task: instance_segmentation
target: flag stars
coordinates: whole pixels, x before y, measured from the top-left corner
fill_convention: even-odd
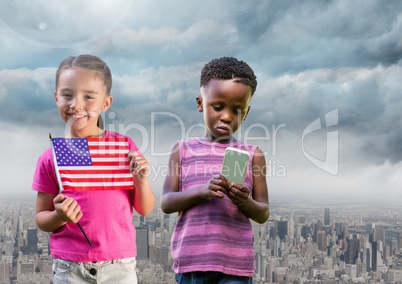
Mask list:
[[[54,147],[58,166],[92,166],[92,161],[90,155],[89,149],[86,138],[71,138],[67,139],[61,138],[54,138]]]

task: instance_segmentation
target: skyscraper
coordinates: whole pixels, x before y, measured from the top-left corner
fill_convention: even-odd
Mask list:
[[[380,227],[377,227],[373,229],[373,240],[376,241],[382,241],[383,244],[385,244],[386,240],[385,233],[385,229]]]
[[[301,236],[305,239],[303,240],[307,240],[309,235],[311,236],[311,229],[310,225],[305,224],[301,229]]]
[[[313,233],[313,241],[316,242],[317,242],[317,233],[320,229],[321,231],[323,227],[322,221],[320,220],[318,220],[315,224],[314,222],[313,228],[314,232]]]
[[[280,239],[278,235],[277,235],[273,241],[273,243],[272,256],[276,257],[280,256]]]
[[[27,254],[33,254],[37,253],[38,249],[37,245],[38,241],[37,232],[37,228],[28,228],[27,233]]]
[[[330,218],[330,208],[325,208],[324,211],[324,225],[327,226],[331,225]]]
[[[0,283],[9,283],[10,277],[10,270],[11,264],[4,260],[0,260]]]
[[[318,249],[322,251],[325,251],[327,246],[326,239],[326,234],[325,230],[318,230],[317,233],[317,239]]]
[[[376,271],[377,269],[377,241],[372,241],[372,267],[372,271]]]
[[[352,239],[348,239],[347,242],[347,250],[345,253],[345,263],[348,264],[356,264],[356,259],[357,259],[360,247],[360,240],[358,240],[355,234]]]
[[[280,239],[283,240],[288,234],[288,221],[278,221],[277,226],[277,233]]]
[[[375,227],[375,223],[366,223],[366,224],[365,228],[366,234],[370,236],[370,234],[372,234]]]
[[[147,260],[149,257],[149,251],[148,232],[148,227],[143,225],[144,226],[138,227],[136,229],[136,237],[137,253],[137,257],[135,257],[139,260]]]
[[[372,264],[371,266],[372,260],[372,251],[368,246],[366,249],[366,255],[365,260],[366,270],[367,272],[371,272]]]

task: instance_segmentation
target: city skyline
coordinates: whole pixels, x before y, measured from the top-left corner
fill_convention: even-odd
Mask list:
[[[289,207],[289,203],[273,205],[271,217],[267,223],[259,224],[252,222],[254,235],[255,263],[255,272],[252,283],[313,283],[336,283],[340,280],[360,283],[394,283],[402,280],[402,226],[400,222],[402,215],[400,208],[392,208],[374,209],[352,201],[352,205],[333,202],[327,207],[311,200],[305,203]],[[14,280],[18,283],[26,281],[43,284],[50,283],[52,277],[51,260],[49,253],[49,233],[43,232],[36,228],[34,218],[34,202],[6,202],[0,199],[0,277],[0,283],[11,283],[8,279]],[[170,252],[170,241],[177,214],[166,215],[156,206],[152,213],[145,217],[134,214],[133,223],[137,229],[137,244],[138,248],[137,265],[139,283],[175,283]],[[325,225],[325,219],[329,221],[329,225]]]

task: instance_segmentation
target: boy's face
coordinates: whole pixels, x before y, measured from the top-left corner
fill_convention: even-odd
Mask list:
[[[208,85],[201,87],[201,96],[196,98],[197,106],[198,110],[203,113],[205,123],[207,132],[206,135],[213,141],[224,143],[230,141],[231,137],[239,128],[246,117],[250,108],[249,104],[251,99],[251,87],[244,84],[235,82],[236,78],[231,80],[218,80],[214,79],[209,81]]]
[[[108,109],[112,102],[112,97],[107,95],[102,76],[93,71],[88,69],[74,67],[76,68],[66,69],[61,72],[59,77],[57,89],[55,90],[54,95],[59,112],[63,120],[67,123],[70,128],[70,134],[74,137],[87,137],[95,135],[99,135],[99,130],[97,126],[97,122],[100,112]]]

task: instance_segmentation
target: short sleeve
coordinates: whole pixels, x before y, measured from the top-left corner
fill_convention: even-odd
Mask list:
[[[142,156],[142,154],[139,150],[139,149],[133,140],[129,137],[127,137],[129,146],[129,150],[132,151],[136,151],[138,154]]]
[[[51,148],[48,148],[38,159],[33,179],[32,188],[34,190],[40,192],[52,194],[59,194],[59,188],[56,173],[54,167]]]

